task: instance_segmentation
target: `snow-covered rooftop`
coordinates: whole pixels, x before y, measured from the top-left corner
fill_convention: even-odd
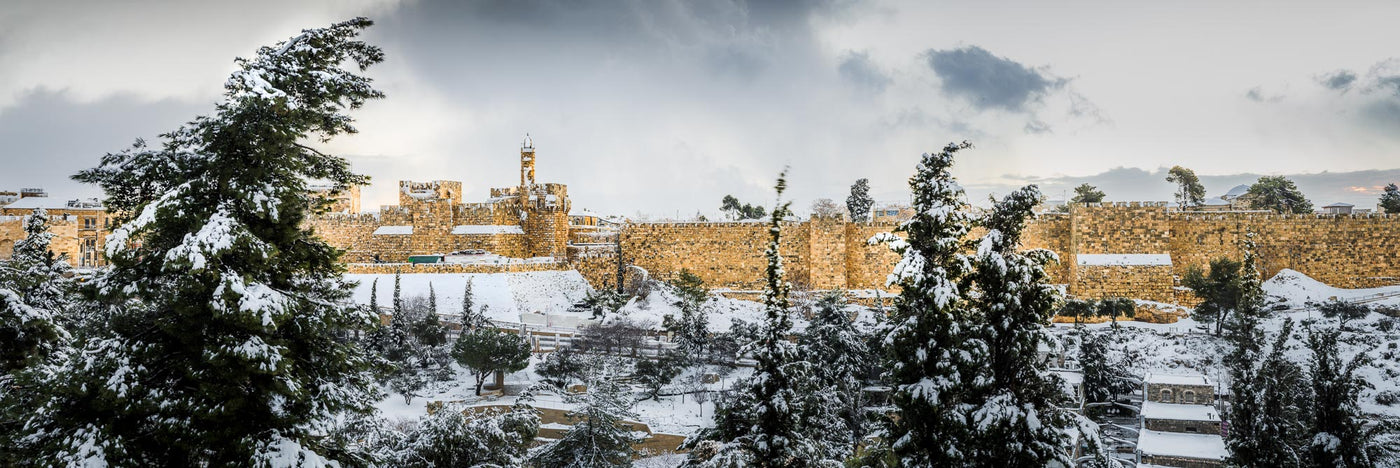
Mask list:
[[[1144,381],[1150,384],[1185,385],[1205,385],[1209,386],[1213,384],[1207,376],[1196,374],[1164,374],[1154,373],[1148,375]]]
[[[1159,419],[1189,421],[1220,421],[1219,411],[1213,405],[1179,404],[1174,404],[1144,401],[1141,412],[1144,419]]]
[[[453,227],[451,234],[458,235],[474,235],[497,234],[524,234],[522,227],[515,225],[459,225]]]
[[[1080,254],[1076,256],[1078,265],[1083,266],[1172,266],[1172,261],[1169,254]]]
[[[390,225],[388,226],[379,226],[373,233],[373,235],[413,235],[413,226],[409,225]]]
[[[1223,460],[1229,455],[1221,435],[1164,432],[1143,429],[1140,434],[1138,441],[1138,450],[1145,455],[1154,455],[1213,460]]]
[[[16,209],[34,209],[39,208],[52,209],[85,210],[101,211],[105,209],[97,199],[87,199],[67,200],[61,201],[47,197],[27,197],[15,201],[2,207]]]

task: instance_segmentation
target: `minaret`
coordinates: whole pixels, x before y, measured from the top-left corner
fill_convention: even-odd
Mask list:
[[[527,132],[522,144],[520,156],[521,158],[521,184],[522,190],[535,184],[535,157],[532,139]]]

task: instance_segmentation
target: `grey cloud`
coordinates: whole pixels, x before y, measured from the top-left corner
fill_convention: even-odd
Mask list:
[[[1051,133],[1052,131],[1051,127],[1044,122],[1036,119],[1030,119],[1025,125],[1023,131],[1028,134],[1042,134]]]
[[[1329,89],[1341,91],[1347,90],[1359,79],[1357,74],[1348,70],[1339,70],[1334,72],[1321,75],[1317,77],[1318,83]]]
[[[199,113],[212,111],[212,104],[202,106],[175,100],[147,101],[129,96],[119,95],[88,103],[74,101],[66,92],[39,89],[23,93],[13,106],[0,110],[0,157],[6,164],[5,170],[0,172],[0,189],[14,189],[20,186],[44,186],[55,198],[74,198],[99,195],[98,189],[70,181],[67,176],[83,169],[96,166],[103,154],[125,149],[138,137],[152,138],[161,133],[173,130]]]
[[[1021,112],[1038,103],[1048,94],[1063,87],[1068,80],[1051,77],[1015,61],[997,56],[978,46],[969,46],[964,48],[941,50],[930,50],[926,52],[927,62],[940,79],[942,89],[946,94],[963,98],[979,109],[1002,109],[1014,112]]]
[[[860,52],[848,51],[842,59],[838,67],[838,73],[845,81],[862,89],[872,91],[877,94],[883,92],[892,81],[890,77],[881,70],[870,60],[868,52]]]
[[[1280,102],[1284,99],[1284,95],[1281,94],[1267,95],[1260,86],[1256,86],[1256,87],[1249,89],[1244,96],[1251,101],[1262,103],[1275,103]]]

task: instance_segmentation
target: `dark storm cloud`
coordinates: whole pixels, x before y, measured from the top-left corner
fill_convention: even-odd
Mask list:
[[[96,166],[104,153],[119,151],[129,146],[136,137],[152,138],[161,133],[172,130],[202,112],[210,112],[212,105],[200,106],[173,100],[151,102],[127,96],[115,96],[89,103],[75,102],[65,92],[40,89],[23,94],[14,105],[0,111],[0,159],[6,163],[5,171],[0,171],[0,190],[12,190],[22,187],[45,187],[55,198],[74,198],[98,195],[98,189],[71,181],[66,177],[82,169]]]
[[[940,79],[942,89],[946,94],[963,98],[979,109],[1000,109],[1016,112],[1026,111],[1029,106],[1039,103],[1048,94],[1063,87],[1067,80],[1050,77],[1036,70],[1004,57],[999,57],[978,46],[970,46],[957,49],[926,51],[927,62]]]
[[[1334,72],[1321,75],[1317,77],[1318,83],[1329,89],[1340,91],[1344,91],[1350,88],[1358,79],[1357,74],[1348,70],[1339,70]]]
[[[881,70],[870,60],[868,52],[858,52],[850,51],[845,54],[838,66],[838,72],[845,81],[860,88],[877,93],[883,92],[892,81],[890,77]]]

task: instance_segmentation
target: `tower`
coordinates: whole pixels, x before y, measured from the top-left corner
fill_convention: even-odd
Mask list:
[[[531,139],[528,132],[523,142],[520,153],[521,163],[521,188],[535,185],[535,157],[532,139]]]

